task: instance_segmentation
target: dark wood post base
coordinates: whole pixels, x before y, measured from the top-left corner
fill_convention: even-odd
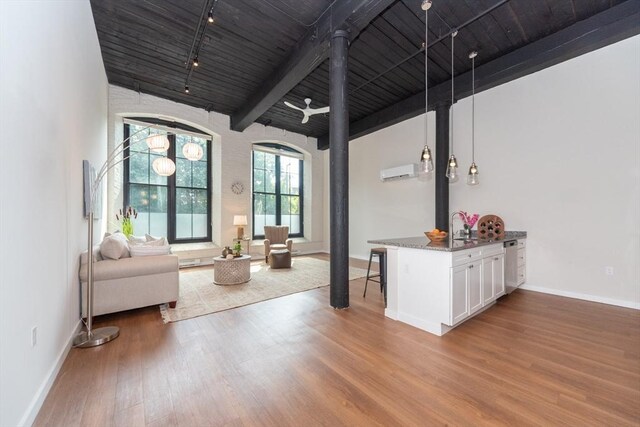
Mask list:
[[[168,303],[170,308],[172,308],[172,309],[176,307],[177,301],[172,301]]]

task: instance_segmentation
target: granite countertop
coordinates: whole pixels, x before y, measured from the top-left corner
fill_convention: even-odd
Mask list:
[[[368,240],[368,243],[390,246],[418,249],[432,250],[450,252],[471,249],[476,247],[494,244],[503,242],[507,240],[524,239],[527,237],[527,233],[523,231],[505,231],[505,239],[493,240],[478,239],[474,231],[470,239],[464,240],[454,240],[453,242],[448,238],[442,242],[431,242],[426,236],[416,237],[377,239]]]

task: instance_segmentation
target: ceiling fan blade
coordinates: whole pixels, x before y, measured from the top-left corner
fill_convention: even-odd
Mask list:
[[[330,111],[330,107],[328,106],[326,107],[314,109],[311,109],[308,114],[312,115],[315,114],[322,114],[327,113]]]
[[[297,110],[305,112],[303,111],[305,110],[301,108],[294,105],[287,101],[284,101],[284,104],[289,107]]]
[[[309,116],[310,118],[309,114],[306,113],[308,112],[304,112],[304,116],[301,123],[304,124],[308,122],[309,120]]]

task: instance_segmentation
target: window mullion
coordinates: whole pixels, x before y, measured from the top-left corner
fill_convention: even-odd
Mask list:
[[[281,192],[280,183],[281,185],[280,178],[280,156],[275,156],[275,164],[276,168],[275,172],[276,178],[275,188],[276,196],[276,225],[281,225]]]

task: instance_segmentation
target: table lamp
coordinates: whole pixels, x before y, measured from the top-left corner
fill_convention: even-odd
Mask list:
[[[246,215],[234,215],[234,218],[233,225],[238,227],[237,232],[237,238],[240,239],[244,238],[244,227],[248,224]]]

